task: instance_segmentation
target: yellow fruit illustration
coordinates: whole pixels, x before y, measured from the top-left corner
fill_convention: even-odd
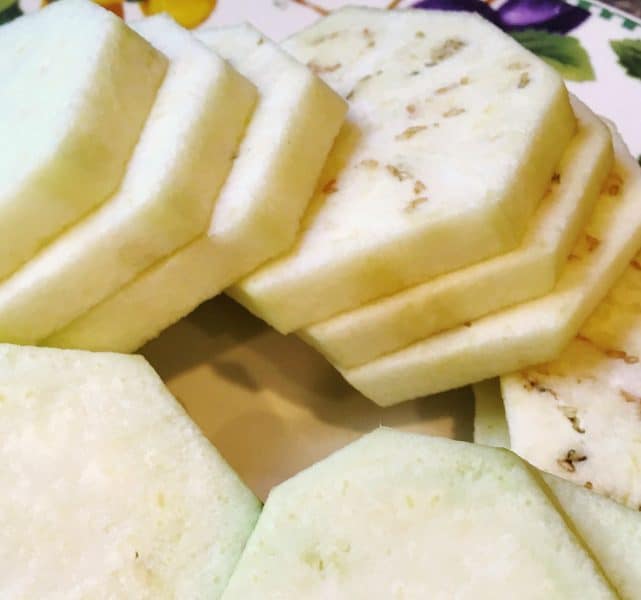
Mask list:
[[[121,17],[124,17],[123,1],[97,0],[93,0],[98,4],[109,10],[114,13]],[[42,0],[40,5],[44,6],[52,2],[54,0]]]
[[[145,14],[150,15],[165,12],[169,14],[179,23],[185,27],[189,28],[193,28],[201,24],[207,19],[214,9],[216,5],[216,0],[145,0],[139,4]]]
[[[99,0],[93,0],[97,3],[118,15],[118,16],[123,17],[124,15],[123,6],[123,2],[118,2]]]

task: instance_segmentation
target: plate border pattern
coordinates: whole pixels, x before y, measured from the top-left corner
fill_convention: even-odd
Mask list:
[[[618,19],[622,28],[628,31],[634,31],[638,28],[641,28],[641,19],[630,14],[598,1],[599,0],[565,0],[567,4],[577,6],[588,11],[593,15],[610,22],[613,18]]]

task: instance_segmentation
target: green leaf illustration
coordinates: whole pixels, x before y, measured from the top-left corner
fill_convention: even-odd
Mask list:
[[[22,15],[23,13],[18,4],[18,0],[0,0],[0,25],[8,22]]]
[[[621,40],[614,40],[610,41],[610,45],[618,57],[620,66],[621,64],[630,76],[641,79],[641,40],[635,39],[623,39]]]
[[[513,37],[525,47],[552,66],[566,79],[574,81],[587,81],[596,79],[589,56],[577,38],[538,30],[529,29],[512,33]]]

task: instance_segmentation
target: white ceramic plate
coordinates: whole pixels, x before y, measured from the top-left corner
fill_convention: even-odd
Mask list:
[[[244,479],[262,497],[279,482],[364,433],[381,425],[471,440],[473,410],[469,388],[411,402],[393,408],[379,409],[347,385],[324,359],[294,336],[282,337],[223,296],[210,301],[144,348],[144,353],[202,429]],[[535,49],[553,59],[565,75],[584,81],[569,81],[569,88],[598,112],[615,121],[635,155],[641,154],[641,119],[637,108],[641,106],[641,22],[592,0],[572,0],[591,14],[570,14],[554,0],[511,0],[485,3],[485,7],[504,27],[516,23],[534,28],[528,38]],[[207,18],[206,24],[231,24],[248,19],[273,39],[280,39],[315,21],[319,12],[296,1],[248,0],[221,0],[217,4],[212,0],[210,8],[197,19]],[[110,2],[112,9],[123,11],[127,19],[141,16],[141,4]],[[330,10],[347,3],[340,0],[314,0],[320,8]],[[165,5],[189,12],[190,0],[165,0]],[[20,10],[33,10],[40,4],[39,0],[27,0],[19,3]],[[477,0],[439,0],[440,5],[474,4]],[[627,74],[610,42],[614,41],[631,73]],[[563,39],[545,33],[545,29],[561,30],[568,35]],[[383,7],[388,3],[384,0],[352,3]],[[0,0],[0,9],[11,5],[11,0]],[[417,2],[403,1],[400,6],[409,6]],[[202,0],[192,2],[202,7]]]
[[[279,335],[226,298],[219,298],[207,303],[145,348],[144,352],[209,437],[252,488],[264,497],[270,487],[367,431],[382,424],[404,429],[471,440],[473,410],[470,391],[466,389],[419,400],[388,409],[379,409],[349,387],[323,358],[295,337]],[[641,36],[641,26],[634,20],[590,1],[592,16],[571,32],[585,49],[590,59],[595,77],[593,81],[569,82],[570,89],[596,110],[616,122],[635,154],[641,153],[641,80],[627,75],[610,46],[610,41]],[[247,18],[277,40],[308,24],[318,16],[313,11],[289,1],[282,9],[269,2],[223,0],[212,17],[213,22],[228,23]],[[329,8],[343,3],[327,0],[323,5]],[[641,70],[641,45],[639,41],[639,66]]]

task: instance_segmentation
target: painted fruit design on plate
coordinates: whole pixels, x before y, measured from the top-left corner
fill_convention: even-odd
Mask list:
[[[206,20],[216,7],[216,0],[145,0],[139,3],[143,11],[146,15],[150,15],[165,12],[170,14],[179,23],[185,27],[190,28],[195,28]]]
[[[217,0],[127,0],[123,1],[101,0],[93,0],[121,17],[124,17],[124,5],[126,2],[138,4],[142,12],[146,15],[152,15],[165,12],[169,14],[179,23],[183,26],[189,28],[194,28],[206,21],[216,7]],[[56,0],[43,0],[42,3],[44,5]]]

